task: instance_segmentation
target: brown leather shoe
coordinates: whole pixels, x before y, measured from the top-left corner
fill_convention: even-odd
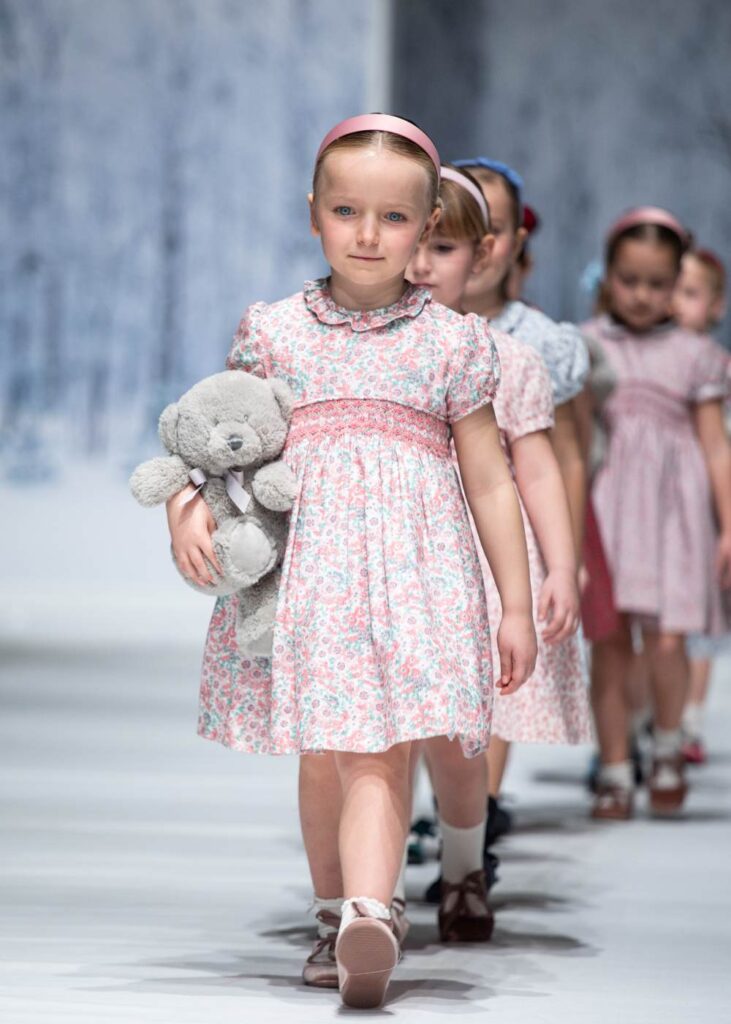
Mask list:
[[[484,870],[479,870],[468,874],[460,884],[451,884],[442,879],[441,902],[438,919],[440,937],[442,942],[486,942],[491,938],[494,926],[494,917],[488,902],[488,894]]]
[[[317,915],[318,921],[329,928],[331,932],[325,937],[318,937],[313,944],[312,952],[306,961],[302,972],[303,984],[313,987],[332,989],[338,989],[338,974],[335,953],[335,944],[340,923],[340,915],[322,909]]]
[[[591,813],[592,819],[596,820],[619,821],[630,820],[634,813],[634,803],[632,790],[616,786],[609,786],[598,782],[596,790],[595,798]]]
[[[373,916],[373,908],[368,904],[378,902],[365,899],[348,901],[357,914],[338,934],[335,949],[341,996],[344,1006],[360,1009],[376,1009],[384,1004],[391,975],[399,959],[400,954],[399,945],[393,930],[391,920]]]
[[[649,782],[650,806],[652,813],[657,816],[664,816],[673,815],[681,810],[686,797],[688,788],[685,779],[685,765],[682,753],[669,757],[655,757],[653,761],[652,770]]]

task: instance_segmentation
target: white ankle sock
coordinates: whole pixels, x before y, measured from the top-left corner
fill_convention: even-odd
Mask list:
[[[696,739],[701,737],[703,729],[704,705],[699,703],[689,703],[685,708],[683,713],[682,726],[685,733],[691,738]]]
[[[313,901],[313,907],[316,915],[323,910],[328,911],[338,916],[342,915],[342,910],[344,899],[343,897],[328,899],[324,899],[320,898],[315,895]],[[330,925],[318,919],[317,926],[318,938],[328,938],[333,933],[338,931],[336,925]]]
[[[631,761],[627,760],[622,762],[600,765],[599,781],[602,785],[630,791],[634,788],[634,769]]]
[[[405,877],[408,855],[407,849],[405,847],[400,870],[396,883],[394,891],[394,899],[398,899],[405,903],[406,902],[405,887]]]
[[[354,920],[358,918],[358,914],[353,905],[358,904],[367,914],[370,917],[386,921],[390,921],[391,917],[389,908],[376,899],[367,897],[356,897],[346,899],[343,903],[340,930],[341,932]]]
[[[442,840],[441,866],[443,879],[450,884],[458,884],[469,874],[483,868],[485,821],[468,828],[459,828],[449,825],[442,818],[440,825]]]
[[[654,749],[654,753],[656,757],[665,758],[671,758],[676,756],[680,751],[682,747],[682,730],[679,728],[672,730],[666,730],[655,727],[653,731]]]

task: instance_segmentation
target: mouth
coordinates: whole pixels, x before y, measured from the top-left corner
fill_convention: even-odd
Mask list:
[[[384,257],[372,257],[356,255],[351,255],[349,258],[365,262],[378,262],[383,261]]]
[[[431,282],[423,281],[412,281],[411,283],[416,287],[434,288],[434,286]]]

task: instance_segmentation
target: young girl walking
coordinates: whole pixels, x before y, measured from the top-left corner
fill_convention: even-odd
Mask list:
[[[628,755],[628,720],[624,686],[632,653],[630,626],[635,623],[641,630],[651,676],[654,730],[654,755],[649,787],[652,812],[671,815],[682,807],[686,794],[682,754],[681,718],[689,682],[684,638],[691,632],[718,632],[723,626],[720,587],[731,586],[731,450],[723,427],[722,401],[727,392],[728,358],[708,337],[693,335],[670,320],[671,302],[687,240],[686,231],[674,216],[659,208],[645,207],[630,211],[613,225],[606,242],[604,296],[607,312],[582,327],[601,347],[614,372],[617,382],[601,413],[608,433],[608,451],[593,486],[593,499],[603,546],[609,563],[620,626],[614,634],[594,644],[592,664],[592,693],[601,757],[594,817],[608,819],[629,818],[633,808],[633,771]],[[711,494],[721,534],[715,538]]]
[[[362,1008],[381,1006],[398,954],[389,908],[402,859],[408,824],[408,769],[411,742],[433,736],[458,737],[466,754],[479,755],[488,742],[493,689],[488,624],[478,558],[448,444],[454,441],[468,503],[499,587],[504,611],[498,635],[501,693],[514,693],[532,671],[535,651],[527,557],[520,513],[491,406],[499,378],[499,363],[489,330],[478,317],[462,317],[430,301],[429,291],[407,285],[403,274],[417,244],[439,221],[439,158],[431,139],[410,122],[386,115],[365,115],[344,121],[327,134],[318,153],[310,202],[312,226],[331,268],[330,278],[306,284],[303,292],[271,305],[254,304],[243,318],[227,365],[287,380],[297,397],[285,455],[300,484],[284,560],[271,661],[241,659],[234,641],[235,598],[221,599],[214,610],[204,662],[199,733],[240,750],[265,753],[333,753],[342,795],[338,831],[344,902],[334,951],[343,1003]],[[175,498],[169,505],[174,552],[183,571],[205,580],[211,524],[199,501],[181,509]]]
[[[468,170],[478,180],[490,210],[493,241],[489,260],[480,273],[470,276],[463,298],[463,308],[485,317],[491,326],[528,344],[540,353],[548,369],[552,384],[555,422],[551,437],[569,499],[576,557],[578,562],[582,551],[586,493],[586,468],[580,443],[578,397],[582,392],[589,370],[588,352],[580,332],[573,324],[554,322],[539,310],[509,298],[511,275],[527,238],[522,203],[523,182],[520,176],[506,164],[484,156],[455,162],[457,166]],[[497,728],[488,753],[491,818],[496,827],[487,826],[490,838],[509,828],[509,819],[498,802],[510,747],[509,740],[522,738],[506,723],[504,729]],[[574,742],[585,738],[585,727],[580,725]],[[586,671],[573,663],[571,673],[578,671],[586,677]],[[523,738],[527,738],[524,725]]]
[[[588,742],[593,737],[584,656],[577,630],[579,610],[576,558],[567,496],[550,437],[554,422],[552,382],[542,358],[533,347],[496,329],[493,335],[500,359],[502,376],[494,407],[502,444],[520,497],[529,555],[534,619],[538,628],[538,654],[534,673],[517,694],[495,702],[492,745],[497,735],[505,741],[560,743]],[[463,297],[470,280],[484,271],[493,245],[487,204],[476,181],[467,172],[448,167],[442,169],[443,216],[432,234],[419,245],[406,273],[411,280],[430,288],[433,298],[463,313]],[[482,866],[482,833],[470,852],[464,822],[455,822],[455,817],[466,812],[455,804],[479,786],[480,768],[442,740],[427,740],[425,748],[439,808],[443,844],[440,918],[443,938],[468,930],[467,913],[457,914],[455,892],[466,868],[473,872]],[[482,560],[490,623],[501,621],[500,597],[489,564]],[[477,808],[472,809],[474,832],[484,830],[484,795],[482,817],[475,818]]]

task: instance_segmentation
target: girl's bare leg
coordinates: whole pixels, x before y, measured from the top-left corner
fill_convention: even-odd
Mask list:
[[[495,800],[499,798],[510,751],[510,743],[494,735],[490,738],[490,744],[486,755],[488,770],[488,792]]]
[[[340,864],[338,838],[342,804],[342,788],[333,753],[301,755],[299,770],[299,804],[301,828],[315,895],[321,899],[330,900],[343,896],[343,882]]]
[[[410,806],[409,764],[410,743],[402,743],[378,754],[362,754],[338,752],[334,755],[343,795],[339,834],[339,848],[345,899],[364,896],[378,900],[386,906],[390,905],[401,866],[409,826]]]

